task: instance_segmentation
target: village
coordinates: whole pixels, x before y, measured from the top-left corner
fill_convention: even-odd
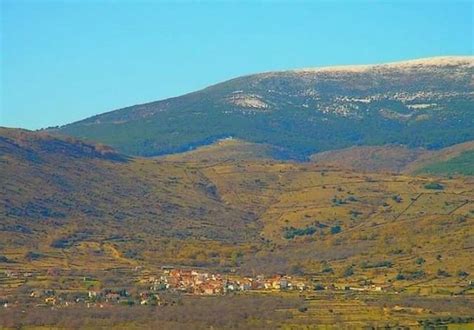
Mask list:
[[[213,273],[205,270],[187,269],[168,267],[162,267],[161,271],[155,274],[146,272],[135,278],[135,285],[121,288],[103,288],[99,289],[91,287],[86,290],[76,290],[72,292],[54,288],[40,288],[27,291],[21,290],[16,294],[0,295],[0,303],[5,308],[16,305],[27,305],[32,304],[38,307],[64,307],[81,304],[91,307],[104,307],[108,305],[141,305],[162,306],[176,303],[175,298],[169,298],[169,294],[182,295],[211,296],[265,292],[280,292],[285,291],[306,292],[328,290],[333,291],[366,291],[381,292],[388,288],[369,284],[354,286],[343,284],[333,284],[326,286],[315,284],[308,278],[277,274],[268,277],[262,274],[254,277]],[[12,281],[23,281],[40,276],[40,273],[5,271],[0,274],[0,282],[5,283],[15,283]],[[91,277],[85,276],[81,279],[84,283],[94,281]],[[134,269],[138,273],[141,269]],[[46,273],[51,275],[51,270]]]

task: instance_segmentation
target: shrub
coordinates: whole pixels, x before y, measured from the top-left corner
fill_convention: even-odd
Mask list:
[[[317,291],[321,291],[325,289],[325,287],[321,284],[315,284],[314,286],[314,290]]]
[[[424,185],[425,190],[426,189],[437,190],[443,190],[444,188],[444,187],[441,183],[435,182],[431,182]]]
[[[362,212],[355,210],[350,210],[349,213],[351,216],[356,217],[357,217],[363,214]]]
[[[403,249],[400,249],[399,248],[392,250],[391,253],[394,254],[398,255],[403,254],[404,250],[403,252]]]
[[[349,277],[353,275],[354,273],[353,266],[349,266],[344,270],[343,275],[345,277]]]
[[[378,268],[385,267],[390,268],[394,265],[393,264],[391,261],[387,260],[385,261],[381,261],[373,263],[370,263],[366,261],[362,263],[361,267],[365,269],[372,268]]]
[[[425,259],[421,257],[418,257],[415,261],[416,264],[420,265],[424,263],[425,263]]]
[[[407,275],[407,279],[409,279],[411,280],[423,278],[425,275],[424,271],[422,270],[417,270],[419,271],[412,272]]]
[[[392,200],[393,200],[398,203],[401,203],[402,201],[402,199],[400,195],[394,195],[392,196]]]
[[[450,277],[450,275],[447,271],[440,269],[438,269],[437,274],[438,276],[445,277]]]
[[[336,206],[346,204],[346,201],[342,199],[336,197],[335,196],[332,200],[333,205]]]
[[[290,270],[291,275],[300,275],[298,276],[304,275],[304,271],[303,267],[299,264],[296,264],[292,266]]]
[[[139,252],[135,250],[129,249],[124,252],[124,257],[132,259],[139,259],[140,257]]]
[[[303,313],[307,311],[309,309],[305,306],[302,306],[298,308],[298,311]]]
[[[398,273],[395,278],[397,280],[405,280],[406,278],[402,273]]]
[[[325,266],[322,270],[323,273],[333,273],[333,269],[329,266]]]
[[[42,256],[41,254],[36,252],[30,251],[27,254],[26,252],[25,258],[30,261],[37,260],[41,258]]]
[[[333,234],[336,234],[341,232],[341,227],[338,225],[331,227],[330,231],[332,235]]]
[[[71,246],[72,246],[72,244],[68,239],[62,238],[61,239],[57,239],[52,242],[51,247],[56,248],[61,248],[59,249],[67,248]]]
[[[397,280],[414,280],[423,278],[425,275],[424,271],[422,270],[416,270],[418,271],[406,272],[401,272],[394,278]]]
[[[465,271],[461,270],[459,271],[458,271],[457,275],[460,277],[465,277],[469,275],[470,274]]]
[[[288,227],[284,228],[283,238],[287,239],[292,239],[297,236],[313,235],[316,231],[316,228],[313,226],[309,226],[305,228],[300,228]]]

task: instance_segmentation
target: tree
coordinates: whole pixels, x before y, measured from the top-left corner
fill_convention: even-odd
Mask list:
[[[239,263],[243,255],[240,251],[233,251],[231,255],[231,261],[234,266],[237,266]]]
[[[302,265],[300,264],[295,264],[291,266],[290,273],[293,275],[304,275],[304,270]]]
[[[459,277],[466,277],[470,274],[468,272],[461,270],[459,270],[457,274]]]
[[[424,263],[425,263],[425,259],[421,257],[418,257],[415,261],[416,264],[420,265]]]
[[[330,231],[332,235],[333,234],[336,234],[341,232],[341,227],[338,225],[331,227]]]
[[[441,183],[435,182],[431,182],[424,185],[425,190],[426,189],[437,190],[443,190],[444,188],[444,187]]]
[[[353,275],[354,274],[354,270],[352,265],[350,266],[349,266],[344,270],[343,275],[345,277],[349,277]]]

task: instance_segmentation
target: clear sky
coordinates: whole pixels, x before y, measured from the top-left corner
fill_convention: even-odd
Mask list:
[[[55,1],[29,0],[1,0],[1,38],[0,49],[1,63],[0,126],[19,127],[33,129],[64,124],[118,108],[179,95],[237,76],[262,71],[341,64],[365,64],[442,55],[473,55],[473,1],[403,1],[373,2],[338,1],[334,2],[218,1],[187,2],[71,0]]]

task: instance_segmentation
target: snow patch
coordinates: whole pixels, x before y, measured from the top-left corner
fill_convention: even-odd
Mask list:
[[[257,95],[253,94],[234,94],[227,99],[228,102],[240,107],[246,108],[259,109],[265,109],[269,108],[269,105],[263,101],[261,97]]]
[[[385,69],[411,69],[422,66],[434,67],[457,66],[464,66],[468,68],[474,68],[474,56],[448,56],[444,57],[438,57],[426,58],[404,61],[370,65],[352,65],[332,66],[311,68],[307,68],[292,70],[291,71],[300,73],[311,72],[365,72],[370,70]]]

